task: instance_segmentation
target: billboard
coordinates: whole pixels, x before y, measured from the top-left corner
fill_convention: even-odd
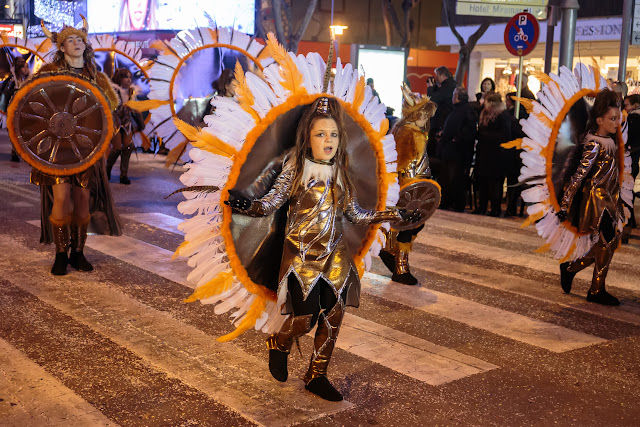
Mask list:
[[[356,45],[356,66],[359,70],[363,71],[366,78],[373,78],[376,92],[377,91],[381,102],[395,110],[395,115],[400,117],[403,99],[401,86],[405,79],[406,73],[406,53],[404,48],[395,48],[383,46],[372,46]]]
[[[255,0],[187,0],[86,0],[87,17],[91,33],[108,33],[157,30],[178,30],[190,29],[200,26],[210,26],[231,27],[249,34],[254,34],[255,18]]]

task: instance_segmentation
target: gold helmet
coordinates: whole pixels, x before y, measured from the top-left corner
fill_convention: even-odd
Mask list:
[[[411,92],[405,82],[401,88],[403,93],[404,103],[403,101],[402,112],[403,117],[408,118],[417,113],[424,111],[430,119],[435,114],[437,107],[435,103],[430,101],[429,97],[423,96],[418,93]]]

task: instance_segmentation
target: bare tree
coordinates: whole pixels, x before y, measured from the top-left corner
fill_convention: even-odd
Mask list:
[[[462,84],[465,74],[469,68],[471,54],[477,42],[490,26],[491,22],[490,18],[487,18],[473,34],[465,41],[456,29],[455,24],[455,12],[456,0],[443,0],[443,6],[449,27],[457,39],[460,46],[458,62],[455,75],[455,79],[458,84]]]
[[[392,25],[399,34],[401,38],[401,46],[409,48],[411,41],[411,31],[413,28],[413,20],[411,20],[411,14],[412,10],[421,0],[402,0],[403,21],[401,25],[397,14],[391,0],[381,0],[382,11],[386,34],[386,42],[387,46],[392,45]]]
[[[304,16],[296,30],[294,27],[294,20],[292,10],[293,4],[293,0],[261,0],[258,11],[257,35],[264,37],[273,28],[265,28],[265,9],[268,9],[270,2],[273,16],[273,25],[278,41],[288,50],[296,53],[301,39],[316,9],[318,0],[308,0],[307,7]],[[267,22],[267,27],[270,27],[269,22]]]

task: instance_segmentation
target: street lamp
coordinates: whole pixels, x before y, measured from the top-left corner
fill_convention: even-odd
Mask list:
[[[332,43],[335,43],[335,48],[336,58],[339,57],[339,45],[337,37],[339,35],[343,35],[344,31],[344,30],[348,28],[348,26],[338,25],[330,25]]]

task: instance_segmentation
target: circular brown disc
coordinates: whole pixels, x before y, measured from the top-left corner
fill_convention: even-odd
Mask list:
[[[417,210],[421,215],[420,221],[414,223],[402,221],[392,224],[392,229],[400,231],[413,229],[425,223],[433,214],[437,210],[441,198],[440,187],[435,181],[428,179],[416,179],[401,187],[397,204],[398,208],[410,210]]]
[[[58,176],[72,175],[86,170],[103,156],[113,134],[113,121],[106,97],[100,89],[88,80],[72,72],[41,73],[17,92],[9,107],[7,121],[11,140],[16,150],[24,160],[36,169],[47,174]]]

